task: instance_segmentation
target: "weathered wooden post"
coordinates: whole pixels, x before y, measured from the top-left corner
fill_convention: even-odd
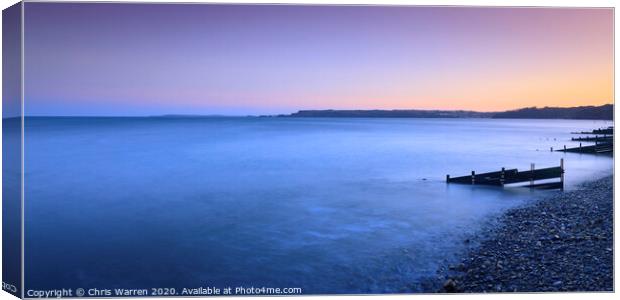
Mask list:
[[[450,176],[448,173],[446,176],[446,181],[448,184],[450,180]]]
[[[472,185],[476,184],[475,183],[475,171],[472,171],[471,173],[471,177]]]
[[[501,172],[500,183],[502,187],[504,186],[505,178],[505,167],[502,167]]]
[[[535,164],[533,163],[531,163],[531,170],[530,181],[530,185],[533,186],[534,182],[534,178]]]
[[[564,162],[563,158],[561,158],[560,163],[561,175],[560,180],[561,178],[561,190],[565,189],[564,188]]]
[[[566,145],[563,146],[564,151],[566,151]]]
[[[550,151],[553,152],[553,147],[550,147]]]
[[[581,154],[582,150],[582,144],[580,141],[579,146],[579,151]]]

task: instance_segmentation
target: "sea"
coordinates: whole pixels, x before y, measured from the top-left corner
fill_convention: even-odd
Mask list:
[[[473,235],[506,210],[561,191],[541,191],[512,185],[503,187],[445,183],[446,175],[456,176],[514,168],[521,170],[559,166],[564,159],[566,190],[577,189],[581,183],[613,174],[613,156],[554,152],[549,150],[579,145],[569,139],[577,132],[610,126],[613,122],[586,120],[339,118],[239,117],[25,117],[24,166],[25,289],[37,290],[65,288],[104,289],[122,288],[169,289],[179,296],[184,288],[301,288],[302,294],[343,294],[425,292],[420,283],[436,276],[439,268],[459,259],[467,249],[466,238]]]

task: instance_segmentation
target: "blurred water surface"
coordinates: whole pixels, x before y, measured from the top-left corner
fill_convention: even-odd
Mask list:
[[[233,286],[301,287],[305,293],[397,292],[426,276],[433,276],[439,265],[463,249],[462,237],[477,230],[489,217],[546,193],[517,188],[445,185],[445,174],[458,175],[509,168],[529,169],[530,162],[541,168],[559,165],[560,157],[565,159],[567,188],[612,173],[612,159],[608,156],[550,153],[549,147],[572,146],[570,132],[609,126],[607,121],[454,119],[191,118],[165,118],[26,118],[25,137],[26,289],[62,288],[165,287]]]

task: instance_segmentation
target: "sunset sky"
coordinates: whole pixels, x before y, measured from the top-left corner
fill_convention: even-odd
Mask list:
[[[36,115],[270,114],[287,113],[302,109],[462,109],[484,111],[506,110],[529,106],[564,106],[599,105],[613,102],[613,9],[434,7],[323,6],[270,6],[182,4],[46,3],[25,3],[25,115]]]

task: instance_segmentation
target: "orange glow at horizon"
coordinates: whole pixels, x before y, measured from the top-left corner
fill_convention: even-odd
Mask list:
[[[132,13],[119,4],[106,4],[106,15],[89,5],[28,3],[26,10],[25,70],[27,114],[119,114],[198,113],[265,114],[288,113],[304,109],[422,109],[500,111],[536,106],[566,107],[609,104],[614,102],[613,8],[477,7],[429,7],[240,5],[236,6],[174,5],[165,8],[155,5],[138,6],[140,13]],[[77,26],[73,19],[85,22]]]

